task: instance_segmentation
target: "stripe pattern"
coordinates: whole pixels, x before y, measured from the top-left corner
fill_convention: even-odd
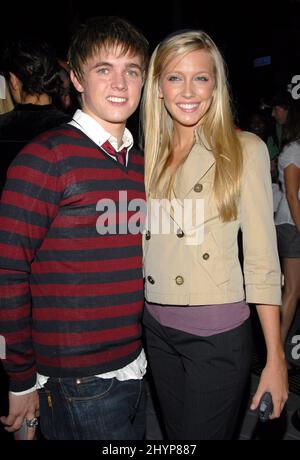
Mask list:
[[[5,367],[10,377],[10,387],[12,391],[22,391],[34,385],[36,373],[57,377],[77,377],[95,375],[121,368],[135,359],[141,351],[141,333],[140,322],[143,304],[142,248],[141,233],[124,233],[128,221],[136,213],[126,210],[127,204],[119,191],[126,192],[128,202],[134,199],[145,200],[143,177],[143,157],[137,150],[131,149],[127,168],[111,159],[84,134],[72,126],[64,125],[59,128],[42,134],[23,149],[13,162],[8,172],[8,179],[1,198],[0,221],[0,334],[4,336],[7,345]],[[101,199],[112,200],[117,211],[115,218],[116,234],[98,234],[96,225],[101,212],[97,211],[97,204]]]

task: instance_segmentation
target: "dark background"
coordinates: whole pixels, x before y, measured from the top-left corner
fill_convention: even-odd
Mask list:
[[[47,39],[54,45],[60,58],[65,58],[70,38],[79,23],[91,16],[112,15],[120,15],[130,20],[144,32],[151,45],[151,50],[170,32],[184,28],[195,28],[202,29],[209,33],[223,54],[227,63],[234,104],[238,114],[237,123],[243,126],[248,113],[257,107],[261,96],[270,97],[276,91],[286,87],[293,75],[300,75],[300,0],[241,0],[237,2],[230,0],[162,0],[156,1],[146,0],[124,1],[120,3],[116,0],[82,0],[78,3],[74,0],[42,0],[38,1],[28,0],[2,0],[0,7],[0,54],[3,47],[13,39],[32,35]],[[253,59],[263,56],[271,56],[271,65],[257,68],[253,67]],[[0,407],[0,413],[4,413],[3,407]]]
[[[14,37],[36,35],[50,40],[56,48],[59,57],[65,58],[70,38],[77,25],[88,17],[102,15],[119,15],[127,18],[143,31],[150,42],[152,51],[157,43],[172,31],[183,28],[196,28],[203,29],[211,35],[223,54],[227,63],[234,104],[238,112],[237,122],[242,123],[244,114],[258,105],[259,99],[263,96],[270,96],[276,91],[286,87],[293,75],[300,75],[300,0],[257,0],[234,2],[230,0],[224,1],[198,0],[162,0],[158,1],[142,0],[117,2],[113,0],[83,0],[79,2],[72,0],[25,1],[11,4],[6,0],[6,6],[2,3],[0,7],[1,20],[0,35],[0,49]],[[271,56],[271,65],[254,68],[253,59],[264,56]]]

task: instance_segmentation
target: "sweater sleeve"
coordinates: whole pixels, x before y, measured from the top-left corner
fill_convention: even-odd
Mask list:
[[[36,382],[35,356],[32,344],[32,329],[30,280],[31,266],[38,249],[41,245],[53,220],[57,213],[61,196],[59,188],[59,177],[56,157],[53,151],[44,142],[36,140],[26,146],[17,156],[8,171],[6,183],[1,197],[0,210],[0,335],[5,346],[2,355],[3,365],[9,376],[11,391],[21,392],[34,386]]]

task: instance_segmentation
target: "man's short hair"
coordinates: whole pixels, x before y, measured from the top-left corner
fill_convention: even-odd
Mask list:
[[[128,52],[132,52],[133,55],[138,55],[141,57],[143,70],[146,70],[148,62],[148,41],[141,32],[128,21],[117,16],[102,16],[89,19],[85,24],[79,27],[72,39],[68,54],[70,68],[75,74],[78,79],[82,81],[83,75],[83,66],[89,58],[93,56],[99,52],[101,48],[121,46],[121,50],[124,55]]]

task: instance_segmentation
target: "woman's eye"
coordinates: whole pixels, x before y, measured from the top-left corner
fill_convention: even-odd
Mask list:
[[[201,81],[208,81],[208,77],[201,75],[203,76],[198,76],[197,75],[196,80]]]
[[[168,81],[177,81],[181,79],[177,76],[173,75],[174,76],[169,76],[168,79]]]

